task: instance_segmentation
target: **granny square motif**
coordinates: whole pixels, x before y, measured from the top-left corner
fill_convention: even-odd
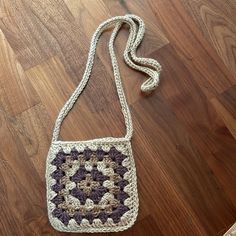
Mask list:
[[[114,41],[123,23],[128,24],[130,28],[130,33],[124,53],[124,59],[127,65],[151,76],[141,86],[142,92],[148,92],[153,90],[159,85],[159,75],[161,70],[161,66],[156,60],[149,58],[136,57],[136,51],[143,38],[145,30],[144,23],[140,17],[133,15],[126,15],[113,17],[101,23],[95,32],[92,38],[86,66],[84,74],[78,86],[62,108],[59,113],[55,123],[52,136],[52,140],[47,159],[46,168],[47,198],[48,215],[51,225],[59,231],[68,232],[115,232],[125,230],[133,225],[137,217],[139,203],[138,198],[136,178],[136,171],[131,146],[131,141],[133,130],[131,115],[122,84],[118,65],[114,50]],[[59,135],[61,127],[64,120],[85,88],[89,80],[94,62],[97,43],[102,33],[113,24],[115,24],[115,28],[112,32],[109,42],[109,52],[113,69],[117,92],[125,122],[126,130],[126,136],[119,138],[111,137],[101,138],[85,141],[59,141]]]
[[[53,144],[50,150],[47,161],[47,195],[49,219],[53,227],[60,231],[79,232],[106,232],[123,230],[131,226],[134,222],[137,216],[138,208],[138,200],[135,167],[130,142],[125,140],[120,142],[114,141],[107,142],[96,140],[98,141],[70,142],[57,142]]]

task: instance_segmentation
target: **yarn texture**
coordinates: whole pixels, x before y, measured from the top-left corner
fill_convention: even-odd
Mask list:
[[[128,24],[130,33],[124,53],[124,61],[132,68],[148,74],[151,77],[142,84],[141,89],[144,92],[152,91],[158,86],[161,67],[159,63],[155,60],[150,58],[141,58],[136,56],[136,50],[143,38],[145,30],[144,23],[140,17],[133,15],[126,15],[111,18],[99,25],[92,38],[86,68],[82,79],[78,86],[60,111],[55,123],[52,140],[47,159],[46,168],[47,202],[49,220],[52,226],[59,231],[68,232],[113,232],[122,231],[132,226],[137,218],[139,201],[138,200],[136,170],[131,147],[131,141],[133,130],[131,116],[122,85],[117,60],[114,51],[114,42],[122,24]],[[117,91],[125,121],[126,129],[126,135],[120,138],[110,137],[96,139],[84,141],[60,141],[59,136],[61,124],[86,86],[90,76],[94,61],[98,40],[104,30],[112,26],[115,23],[115,27],[111,35],[109,43],[109,49],[115,80]]]

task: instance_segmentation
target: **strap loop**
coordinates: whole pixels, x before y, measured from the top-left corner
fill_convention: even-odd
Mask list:
[[[128,24],[130,28],[130,32],[126,47],[124,53],[124,59],[127,65],[133,68],[149,75],[149,79],[144,82],[141,87],[141,91],[146,92],[154,90],[158,86],[159,82],[159,77],[161,69],[161,65],[155,60],[150,58],[141,58],[136,56],[136,51],[143,38],[145,30],[145,25],[141,18],[135,15],[127,15],[123,16],[117,16],[109,19],[100,24],[93,36],[91,41],[89,53],[85,71],[83,77],[78,86],[73,93],[59,113],[55,123],[53,134],[52,141],[57,141],[59,136],[61,124],[71,109],[86,86],[91,74],[91,71],[94,63],[94,59],[96,51],[98,40],[102,33],[104,31],[113,24],[116,24],[114,29],[111,35],[109,43],[109,51],[111,59],[115,80],[117,91],[121,106],[122,112],[124,116],[126,128],[126,133],[125,138],[130,140],[132,136],[133,129],[130,111],[127,103],[122,84],[118,65],[114,50],[114,42],[117,35],[123,23]]]
[[[155,72],[154,73],[153,77],[151,77],[144,82],[141,86],[141,91],[143,92],[147,92],[155,90],[155,89],[159,84],[159,73]]]

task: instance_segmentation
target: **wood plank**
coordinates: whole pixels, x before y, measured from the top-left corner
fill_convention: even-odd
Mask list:
[[[162,93],[163,95],[170,105],[172,110],[187,129],[199,150],[200,152],[227,192],[231,192],[230,196],[235,206],[236,204],[235,200],[236,196],[233,186],[236,186],[236,177],[234,173],[233,157],[229,153],[236,153],[236,141],[232,136],[222,120],[218,115],[211,103],[201,91],[199,87],[192,78],[191,72],[182,63],[172,47],[166,47],[158,51],[158,55],[162,64],[167,70],[162,72],[165,79],[162,83]],[[228,158],[225,157],[224,150],[228,150]],[[218,157],[215,157],[216,153],[219,153]],[[231,178],[232,182],[227,181]],[[229,163],[231,163],[231,169],[229,164]],[[228,168],[230,168],[230,173]]]
[[[229,69],[233,73],[236,79],[236,54],[234,49],[236,46],[236,38],[235,34],[236,30],[236,22],[235,17],[236,11],[235,2],[214,0],[200,0],[196,1],[182,0],[181,1],[186,8],[189,13],[193,18],[207,39],[214,47],[221,58]]]
[[[45,177],[45,162],[48,151],[48,148],[50,144],[51,138],[51,134],[53,126],[53,122],[49,117],[47,112],[45,108],[42,104],[39,104],[25,111],[18,115],[14,118],[9,118],[8,121],[10,125],[12,133],[14,133],[19,139],[24,147],[26,153],[31,163],[32,162],[42,181],[44,181]]]
[[[176,229],[176,235],[194,235],[194,228],[197,235],[215,235],[227,225],[230,225],[234,221],[236,214],[235,208],[225,192],[221,190],[222,187],[208,166],[204,156],[200,152],[194,141],[172,111],[168,104],[158,94],[148,99],[144,99],[132,105],[135,128],[136,131],[133,142],[135,155],[138,166],[138,173],[142,173],[142,185],[146,186],[147,196],[152,196],[156,199],[149,200],[150,204],[150,211],[158,220],[158,227],[164,231],[163,224],[160,218],[169,216],[165,207],[165,202],[173,212],[181,210],[182,213],[190,207],[191,211],[186,215],[181,217],[180,213],[176,213],[179,217],[179,221],[174,223],[172,229]],[[191,234],[185,229],[181,229],[181,226],[177,227],[181,220],[189,223],[186,218],[193,220],[190,222],[196,225],[190,227]],[[165,188],[169,185],[166,183],[170,183],[171,189],[176,191],[176,195],[170,198],[172,202],[168,202],[168,198],[169,194],[165,193]],[[161,184],[165,181],[161,177],[161,172],[167,179],[163,187]],[[196,231],[196,228],[201,231],[201,225],[207,233]],[[184,201],[184,207],[177,204],[178,201]],[[150,182],[152,186],[157,186],[157,190],[150,186]],[[174,221],[174,215],[169,218]],[[172,232],[165,232],[166,236]],[[156,210],[154,210],[153,204],[155,204]],[[188,214],[194,214],[190,218]],[[145,116],[142,115],[145,109]],[[155,105],[158,109],[154,110]],[[171,205],[175,204],[176,208]],[[145,168],[147,172],[145,176]],[[186,223],[181,223],[186,226]]]
[[[81,80],[85,67],[90,39],[94,31],[101,22],[114,15],[136,14],[143,18],[146,24],[146,34],[142,45],[138,50],[139,55],[157,59],[163,67],[160,84],[156,91],[148,95],[141,94],[139,88],[146,76],[130,69],[124,64],[122,55],[128,36],[127,26],[123,27],[115,43],[115,48],[120,67],[122,79],[131,109],[134,126],[134,134],[132,145],[137,171],[140,204],[138,218],[134,226],[128,230],[116,235],[132,236],[151,235],[155,236],[176,235],[211,236],[224,234],[235,221],[236,215],[236,161],[235,157],[236,149],[236,98],[234,54],[235,28],[235,3],[231,0],[227,1],[183,0],[174,1],[148,0],[118,1],[98,0],[94,1],[78,0],[14,0],[1,0],[0,5],[0,110],[0,202],[0,236],[19,235],[48,235],[53,236],[74,234],[57,232],[50,225],[47,216],[44,173],[46,156],[50,145],[53,126],[59,111]],[[61,140],[82,140],[110,136],[124,136],[125,129],[116,90],[107,46],[111,30],[107,30],[102,36],[99,43],[91,78],[85,90],[63,124],[60,136]]]
[[[25,5],[25,1],[15,1],[14,3],[10,1],[1,1],[1,7],[3,14],[1,18],[0,25],[1,28],[17,56],[17,58],[22,64],[24,68],[28,68],[32,66],[41,62],[56,53],[55,49],[57,46],[56,41],[51,35],[37,16]]]
[[[134,4],[129,4],[129,1],[114,1],[104,0],[104,2],[109,11],[111,15],[115,15],[136,14],[142,18],[145,22],[146,27],[145,32],[145,36],[142,43],[138,49],[136,54],[142,57],[149,57],[152,52],[157,50],[170,43],[159,24],[157,24],[147,19],[150,17],[155,17],[153,13],[149,7],[146,3],[142,1],[138,1]],[[126,31],[125,32],[121,32],[116,41],[116,53],[117,53],[120,65],[120,69],[126,90],[129,90],[129,88],[133,88],[131,93],[127,93],[129,104],[133,104],[140,99],[140,87],[141,85],[147,77],[145,74],[140,74],[139,72],[132,70],[125,64],[122,56],[127,39],[128,35]],[[154,59],[158,59],[155,56]],[[109,61],[109,58],[105,59]]]
[[[135,235],[140,236],[144,235],[157,236],[155,235],[161,236],[163,235],[161,231],[159,230],[155,220],[150,214],[149,216],[148,216],[133,227],[128,231],[129,235]],[[124,235],[124,236],[128,234],[126,233],[120,233],[121,236]]]
[[[159,165],[160,154],[146,135],[143,126],[140,122],[142,122],[138,116],[133,120],[136,128],[136,133],[133,140],[134,154],[136,162],[137,172],[138,176],[139,190],[143,198],[140,199],[140,209],[144,208],[149,210],[151,216],[156,219],[157,228],[161,231],[163,235],[207,235],[200,221],[196,216],[195,213],[184,199],[183,195],[178,190],[173,180],[168,173],[165,172],[163,165]],[[133,109],[135,115],[138,109],[143,103],[138,104],[140,105],[135,104]],[[152,128],[153,132],[158,132]],[[164,224],[168,220],[168,225]],[[147,120],[149,121],[150,117],[148,116]],[[156,134],[154,139],[157,140]],[[143,143],[139,143],[141,139]],[[191,221],[187,220],[191,218]]]
[[[38,235],[34,228],[29,225],[39,217],[46,216],[46,208],[41,206],[45,200],[45,193],[44,184],[40,179],[35,168],[29,160],[27,155],[21,143],[14,133],[10,133],[9,125],[3,112],[1,112],[0,140],[1,138],[0,147],[1,179],[0,184],[2,191],[0,192],[1,206],[8,206],[8,208],[3,207],[1,211],[1,221],[3,225],[7,226],[7,228],[4,227],[3,235],[9,235],[9,233],[13,231],[13,235]],[[14,224],[9,225],[10,221]],[[31,174],[32,178],[28,178]]]
[[[234,86],[227,90],[223,93],[212,99],[211,102],[219,115],[222,119],[229,130],[235,139],[236,139],[236,95],[235,97],[236,91],[236,86]]]
[[[85,66],[84,53],[84,46],[87,42],[80,33],[79,25],[75,24],[74,19],[72,15],[63,1],[49,0],[45,1],[35,0],[18,0],[14,1],[3,0],[1,3],[1,8],[7,10],[5,15],[0,22],[0,27],[8,40],[24,69],[28,69],[40,63],[54,55],[58,55],[62,61],[66,69],[76,83],[78,82],[77,73],[81,65]]]
[[[151,19],[155,18],[155,16],[145,1],[138,1],[137,0],[135,4],[131,4],[133,3],[129,1],[115,1],[103,0],[105,4],[111,15],[116,15],[135,14],[142,18],[145,23],[146,29],[145,35],[145,39],[139,48],[139,54],[141,55],[145,54],[147,55],[169,43],[168,39],[164,33],[162,28],[158,25],[154,23]]]
[[[156,21],[160,23],[164,29],[165,34],[172,45],[178,53],[181,59],[192,73],[193,74],[193,78],[201,88],[205,95],[209,98],[213,97],[231,87],[235,83],[235,79],[225,66],[216,52],[202,36],[202,34],[189,16],[184,10],[184,7],[177,1],[172,2],[168,0],[164,2],[160,1],[149,0],[148,2],[152,7],[153,12],[156,16]],[[208,68],[215,68],[213,70]]]
[[[62,128],[61,134],[65,140],[88,139],[88,138],[108,136],[121,136],[125,132],[124,130],[123,117],[121,113],[120,107],[115,88],[111,86],[112,81],[107,80],[101,63],[99,75],[95,75],[93,79],[97,81],[95,86],[91,80],[86,89],[79,99],[75,106],[75,107],[67,117]],[[71,79],[66,73],[64,68],[59,59],[56,57],[26,71],[27,76],[32,83],[35,89],[39,94],[40,98],[46,109],[48,114],[53,121],[55,120],[60,110],[75,88]],[[107,89],[103,90],[105,86]]]
[[[81,24],[81,29],[89,40],[96,29],[98,25],[110,17],[117,15],[123,15],[128,13],[118,1],[103,1],[101,0],[93,2],[89,1],[79,1],[67,0],[66,3],[78,22]],[[139,72],[132,70],[124,63],[123,54],[124,49],[127,41],[128,36],[127,27],[124,27],[120,32],[115,42],[116,54],[120,68],[121,75],[125,89],[127,90],[131,87],[135,92],[126,94],[130,105],[140,98],[140,87],[145,75],[139,73]],[[138,50],[138,55],[144,57],[148,57],[151,52],[160,48],[167,44],[168,44],[168,40],[157,25],[152,24],[152,22],[146,20],[147,28],[144,40]],[[110,31],[104,33],[99,41],[97,48],[97,54],[103,65],[104,65],[110,76],[113,80],[114,75],[111,67],[110,58],[108,51],[108,44],[112,28],[112,26]],[[138,7],[139,16],[145,19],[145,14],[153,14],[146,9],[146,11],[140,10],[144,7],[142,5]],[[96,63],[94,66],[95,74],[98,66]],[[99,13],[96,9],[100,9]]]
[[[6,39],[0,30],[0,69],[1,67],[0,76],[0,103],[2,108],[9,114],[13,116],[16,115],[40,102],[39,98],[36,93],[29,81],[27,81],[25,74],[21,66],[17,60],[15,55],[12,49],[9,45]]]

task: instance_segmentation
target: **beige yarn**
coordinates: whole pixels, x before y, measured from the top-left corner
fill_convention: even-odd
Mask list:
[[[54,228],[60,231],[67,232],[113,232],[125,230],[133,225],[136,219],[138,211],[138,198],[137,189],[136,170],[131,147],[131,140],[133,129],[130,111],[124,94],[118,65],[114,50],[114,41],[123,23],[129,24],[130,29],[130,33],[124,53],[124,59],[127,65],[135,69],[147,74],[151,77],[142,84],[141,89],[144,92],[150,91],[156,88],[159,82],[159,75],[161,70],[161,66],[156,60],[148,58],[140,58],[136,56],[136,50],[143,38],[145,30],[144,23],[140,17],[133,15],[127,15],[123,16],[118,16],[111,18],[99,25],[92,38],[87,62],[85,72],[81,81],[76,89],[61,110],[56,120],[53,134],[51,146],[48,153],[46,169],[47,197],[48,214],[50,222]],[[100,147],[107,152],[113,146],[128,157],[121,163],[129,170],[125,173],[124,177],[129,183],[124,190],[130,197],[123,202],[130,210],[122,215],[120,222],[116,223],[110,218],[103,224],[99,219],[94,219],[91,225],[87,219],[83,219],[79,226],[73,218],[66,227],[59,219],[53,217],[52,212],[55,208],[55,204],[50,201],[57,195],[51,188],[57,181],[50,176],[56,170],[56,166],[50,164],[61,148],[66,153],[70,153],[72,148],[76,148],[79,152],[84,150],[86,147],[95,150]],[[102,32],[108,28],[115,24],[109,43],[109,51],[112,63],[116,86],[126,127],[126,133],[125,137],[119,138],[109,137],[96,139],[85,141],[59,141],[58,138],[62,122],[84,89],[89,79],[93,65],[97,42]],[[91,207],[90,202],[86,200],[85,206]],[[107,200],[105,195],[103,200]],[[102,167],[101,172],[105,171]]]
[[[134,69],[141,71],[149,75],[151,77],[142,84],[141,89],[143,92],[147,92],[153,90],[158,86],[159,82],[159,77],[161,69],[160,64],[156,60],[149,58],[141,58],[136,56],[136,50],[144,37],[145,27],[144,23],[140,17],[133,15],[126,15],[124,16],[118,16],[111,18],[99,25],[92,38],[87,62],[85,71],[83,77],[78,86],[74,92],[65,104],[61,110],[56,120],[53,135],[52,141],[56,141],[58,138],[60,130],[60,127],[64,119],[82,92],[86,85],[89,79],[94,62],[96,47],[99,38],[103,31],[110,27],[112,24],[116,23],[115,29],[113,31],[109,43],[109,51],[112,63],[116,86],[121,105],[122,110],[125,120],[126,127],[127,131],[125,138],[131,139],[133,130],[131,117],[127,102],[124,93],[123,89],[118,65],[114,50],[113,44],[119,30],[123,23],[127,23],[130,27],[130,33],[124,53],[124,59],[127,65]]]

